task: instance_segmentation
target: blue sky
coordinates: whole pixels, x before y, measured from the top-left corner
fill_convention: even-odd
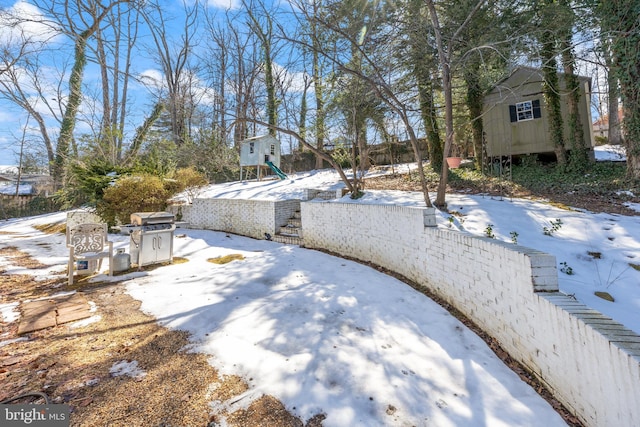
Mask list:
[[[47,67],[52,67],[43,74],[52,86],[46,97],[54,104],[57,97],[54,90],[59,81],[58,73],[64,66],[68,70],[73,59],[72,45],[69,38],[62,35],[53,35],[41,25],[34,23],[26,24],[15,30],[11,30],[0,21],[0,48],[15,41],[19,29],[36,41],[47,40],[44,53],[38,55],[38,60]],[[31,144],[43,149],[42,142],[32,142],[40,138],[40,134],[33,119],[28,117],[25,111],[8,101],[0,99],[0,165],[17,165],[22,140],[25,147]],[[133,103],[128,116],[131,129],[139,126],[146,115],[151,110],[153,103],[152,89],[132,80],[130,81],[129,96]],[[145,76],[148,83],[150,78],[161,78],[161,73],[145,47],[151,44],[150,39],[140,41],[135,44],[139,49],[132,64],[132,73],[138,77]],[[38,9],[27,1],[0,0],[0,8],[22,16],[29,16],[36,22],[40,16]],[[84,85],[87,90],[100,85],[99,67],[89,61],[84,73]],[[176,26],[183,22],[178,15],[182,9],[182,2],[178,0],[170,0],[163,4],[163,12],[168,17],[175,17]],[[209,11],[221,11],[230,7],[237,8],[240,3],[236,0],[208,0]],[[51,112],[45,112],[44,104],[40,100],[36,109],[51,120]],[[76,135],[90,130],[79,121],[76,128]],[[49,121],[51,128],[56,129],[54,122]],[[66,85],[68,74],[61,81]],[[89,107],[85,105],[85,110]]]
[[[0,165],[17,164],[17,155],[20,150],[20,142],[23,138],[28,142],[40,137],[34,121],[29,119],[29,129],[24,129],[28,118],[25,112],[12,104],[0,99]],[[63,65],[69,67],[73,57],[71,40],[61,35],[53,37],[41,26],[30,24],[21,28],[29,35],[38,39],[47,39],[47,54],[39,55],[39,60],[50,67],[49,82],[56,85],[56,75]],[[134,101],[134,105],[129,111],[129,126],[131,131],[141,124],[143,119],[151,110],[153,103],[153,87],[146,87],[131,80],[130,96]],[[154,62],[148,49],[140,48],[135,57],[132,71],[134,75],[147,77],[146,82],[152,77],[158,79],[162,76],[158,66]],[[37,21],[38,10],[27,1],[0,0],[0,8],[16,11],[23,15],[35,16],[33,21]],[[208,0],[208,12],[217,13],[224,18],[224,10],[229,7],[238,8],[243,0]],[[163,13],[176,16],[175,24],[180,28],[182,21],[177,15],[182,11],[182,0],[162,0]],[[86,88],[99,87],[100,79],[98,67],[89,63],[85,71],[84,82]],[[0,21],[0,50],[15,34],[10,31]],[[77,122],[76,135],[90,131],[85,124]],[[148,38],[135,43],[151,47],[151,42]],[[290,8],[286,1],[278,4],[283,10]],[[56,98],[55,92],[51,91],[46,97],[51,100]],[[598,117],[597,110],[592,109],[593,118]],[[206,37],[201,37],[198,41],[203,42]],[[61,80],[66,84],[68,76]],[[283,148],[288,145],[283,139]],[[42,143],[38,141],[37,146],[42,147]],[[199,48],[204,49],[204,42]],[[43,111],[41,104],[38,111]],[[44,3],[48,0],[38,0]]]

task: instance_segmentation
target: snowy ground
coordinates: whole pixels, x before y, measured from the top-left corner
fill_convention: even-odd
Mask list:
[[[210,363],[223,373],[243,376],[252,386],[238,402],[212,402],[216,406],[244,407],[264,393],[275,396],[305,421],[319,412],[327,414],[324,426],[548,426],[565,425],[557,413],[498,359],[481,339],[432,301],[402,283],[365,266],[311,250],[211,231],[177,229],[174,254],[190,261],[125,276],[127,291],[165,326],[189,331],[193,336],[189,350],[211,354]],[[640,218],[562,210],[543,203],[476,196],[449,195],[448,204],[464,216],[452,226],[482,236],[490,223],[496,238],[510,242],[515,231],[518,243],[555,254],[559,269],[570,265],[574,274],[558,273],[562,291],[576,295],[577,299],[640,332],[640,272],[628,265],[640,262]],[[33,224],[64,221],[65,213],[0,223],[0,245],[13,245],[36,256],[40,261],[54,266],[45,271],[13,267],[0,257],[0,263],[7,272],[40,275],[64,275],[67,254],[63,236],[48,236],[33,229]],[[199,197],[301,198],[304,188],[338,189],[342,187],[333,171],[293,175],[286,180],[222,184],[211,187]],[[422,202],[418,193],[369,192],[357,203],[394,203],[419,206]],[[244,259],[220,265],[209,263],[207,259],[229,254],[242,254]],[[17,321],[16,304],[6,304],[0,310],[6,321]],[[612,304],[593,295],[594,290],[606,290],[617,299]],[[128,247],[128,237],[114,234],[115,247]],[[449,227],[448,214],[440,213],[439,227]],[[542,230],[553,228],[559,218],[562,224],[548,236]],[[587,253],[601,252],[599,260]],[[3,234],[8,230],[21,236]],[[131,366],[112,369],[132,370]]]
[[[238,402],[211,402],[215,406],[236,409],[267,393],[282,401],[288,409],[305,420],[319,413],[326,413],[325,426],[510,426],[565,425],[558,414],[496,357],[483,341],[438,305],[401,282],[365,266],[315,251],[211,231],[179,229],[175,241],[175,256],[187,258],[188,262],[127,275],[127,291],[142,302],[142,310],[152,314],[165,326],[192,332],[192,344],[188,350],[211,354],[210,363],[224,374],[241,375],[252,386]],[[3,261],[8,272],[50,275],[63,274],[66,255],[63,236],[49,236],[32,229],[33,224],[64,220],[64,213],[26,220],[14,220],[0,226],[0,244],[15,245],[37,256],[40,261],[56,266],[46,271],[12,268]],[[127,375],[144,375],[144,367],[130,360],[126,366],[114,365],[111,371]],[[208,259],[228,254],[242,254],[244,259],[220,265],[209,263]],[[117,247],[127,247],[127,236],[113,235]],[[3,309],[10,320],[17,321],[14,306]],[[16,239],[1,233],[9,230],[21,234],[22,238]],[[103,274],[96,279],[109,279]]]

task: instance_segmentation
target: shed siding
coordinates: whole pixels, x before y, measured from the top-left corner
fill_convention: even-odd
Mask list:
[[[528,68],[519,68],[511,76],[504,80],[485,96],[484,105],[484,125],[486,136],[486,151],[488,156],[497,156],[518,155],[541,153],[550,153],[554,151],[554,145],[550,135],[550,129],[547,110],[543,95],[543,81],[541,71]],[[579,108],[579,112],[584,132],[584,138],[592,148],[595,144],[591,129],[590,100],[588,91],[589,85],[589,78],[581,77],[581,102]],[[522,102],[536,100],[540,102],[541,111],[540,117],[525,121],[512,122],[513,111],[510,115],[510,107]],[[567,121],[568,117],[568,106],[564,96],[561,105],[561,112],[564,123],[564,138],[568,141],[569,133]],[[560,87],[565,88],[564,76],[560,74]]]

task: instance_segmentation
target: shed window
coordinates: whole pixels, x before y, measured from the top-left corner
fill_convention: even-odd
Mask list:
[[[270,153],[271,155],[275,155],[275,145],[273,144],[271,145],[270,146]]]
[[[252,154],[254,153],[254,142],[250,142],[249,145],[249,153]]]
[[[510,113],[510,122],[518,122],[531,120],[542,117],[541,116],[540,100],[534,100],[530,101],[526,101],[518,103],[514,105],[509,105]]]
[[[526,102],[517,103],[516,106],[517,117],[518,121],[533,120],[533,109],[531,101],[524,101]]]

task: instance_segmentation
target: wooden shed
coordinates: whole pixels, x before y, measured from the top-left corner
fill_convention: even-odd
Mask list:
[[[549,119],[543,95],[544,74],[542,70],[528,67],[519,67],[487,93],[484,99],[483,116],[486,155],[490,157],[535,154],[554,154],[554,144],[551,138]],[[591,78],[579,76],[580,95],[579,114],[584,133],[585,143],[593,150],[595,140],[592,127],[591,106]],[[569,142],[568,107],[565,74],[558,73],[561,96],[561,112],[563,119],[565,140]]]

